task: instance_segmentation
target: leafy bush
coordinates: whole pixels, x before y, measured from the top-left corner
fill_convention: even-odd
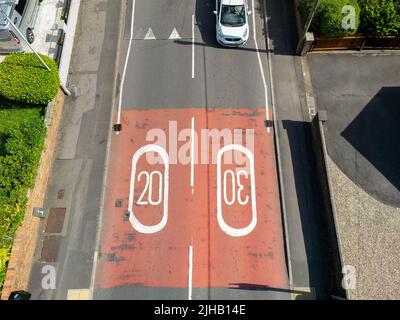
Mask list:
[[[23,221],[27,200],[27,193],[29,188],[33,187],[43,147],[46,130],[44,123],[44,109],[40,107],[34,108],[14,108],[0,109],[0,289],[4,280],[10,252],[16,231]]]
[[[332,36],[345,36],[352,35],[356,33],[360,23],[360,8],[357,0],[321,0],[311,26],[311,31],[321,35]],[[343,28],[342,23],[347,13],[343,13],[343,8],[348,5],[353,6],[356,12],[355,21],[355,29],[347,29]],[[313,0],[300,0],[299,5],[299,11],[304,23],[306,21],[312,7]]]
[[[57,63],[49,57],[41,55],[46,64],[50,67],[51,71],[49,71],[43,66],[38,58],[32,53],[15,53],[6,57],[0,65],[0,95],[10,100],[31,104],[42,105],[46,105],[53,100],[57,93],[60,83]]]
[[[369,34],[374,35],[387,35],[398,34],[400,31],[400,0],[360,0],[361,10],[361,15],[362,31]]]
[[[320,4],[311,26],[311,31],[321,35],[336,36],[344,36],[356,33],[358,28],[360,32],[372,35],[379,35],[384,36],[398,34],[400,33],[400,0],[321,0]],[[344,5],[353,5],[356,10],[356,30],[344,30],[341,26],[343,15],[341,11]],[[313,0],[300,0],[298,8],[304,23],[308,16],[312,6]]]

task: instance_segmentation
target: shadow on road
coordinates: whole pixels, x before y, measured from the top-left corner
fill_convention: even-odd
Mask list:
[[[296,49],[298,38],[294,1],[275,1],[259,0],[263,1],[263,5],[266,6],[267,15],[266,19],[268,24],[269,38],[271,39],[274,54],[279,55],[296,55]]]
[[[230,289],[235,290],[258,291],[269,291],[274,292],[291,294],[292,295],[287,298],[295,296],[295,300],[314,300],[315,298],[314,293],[311,291],[294,290],[286,288],[281,288],[273,287],[265,285],[261,285],[245,283],[232,283]]]
[[[396,189],[400,191],[400,128],[399,124],[400,114],[400,87],[383,87],[372,99],[350,124],[341,134],[358,152],[382,174]],[[385,180],[376,175],[372,184],[371,182],[368,167],[364,166],[362,159],[358,159],[356,164],[357,168],[357,182],[361,184],[366,190],[385,202],[393,205],[400,206],[400,197],[390,196],[390,192],[385,192]]]
[[[324,299],[329,298],[329,294],[331,290],[333,275],[331,273],[333,262],[331,259],[331,251],[329,245],[328,227],[324,215],[323,195],[318,180],[318,173],[312,145],[312,132],[311,123],[307,122],[283,120],[283,126],[287,133],[289,141],[295,181],[295,185],[299,207],[302,231],[304,238],[304,246],[307,259],[309,286],[315,289],[315,294],[318,299]],[[291,234],[291,242],[296,244],[291,249],[292,253],[295,250],[303,250],[301,246],[303,241],[301,237],[297,240],[295,234]],[[293,269],[301,273],[301,261],[292,261]],[[290,216],[288,216],[288,224],[296,225],[298,221],[290,221]],[[308,277],[305,272],[302,277]]]

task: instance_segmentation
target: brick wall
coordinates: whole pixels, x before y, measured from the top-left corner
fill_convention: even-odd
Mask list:
[[[7,300],[11,292],[21,290],[28,290],[29,278],[32,265],[33,256],[35,252],[40,223],[40,219],[32,215],[33,208],[38,207],[43,207],[44,204],[47,186],[52,166],[54,153],[57,140],[57,134],[61,118],[64,99],[64,93],[60,90],[57,95],[48,126],[48,131],[34,188],[30,193],[24,220],[22,225],[17,231],[14,241],[6,277],[1,297],[2,300]]]

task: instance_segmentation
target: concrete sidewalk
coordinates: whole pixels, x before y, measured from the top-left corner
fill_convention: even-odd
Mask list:
[[[399,73],[400,63],[397,55],[329,54],[313,54],[308,57],[318,109],[327,111],[328,120],[324,125],[328,151],[331,158],[329,162],[329,172],[332,182],[334,203],[336,207],[341,248],[345,265],[353,265],[356,269],[356,288],[348,291],[351,299],[400,299],[400,253],[399,249],[400,233],[400,171],[399,165],[400,149],[397,141],[400,134],[398,123],[400,115],[400,77]]]
[[[115,95],[114,84],[116,66],[121,5],[122,1],[108,0],[84,0],[81,5],[70,69],[69,85],[79,88],[79,95],[65,98],[65,105],[51,177],[47,191],[45,205],[57,220],[59,228],[55,231],[44,223],[34,258],[34,265],[31,273],[29,290],[34,300],[58,299],[63,300],[69,298],[73,299],[77,296],[87,299],[90,286],[102,192],[106,153],[111,126],[110,117]],[[55,266],[57,277],[56,289],[42,287],[42,268],[48,265]]]
[[[281,164],[282,200],[284,194],[284,205],[286,209],[286,237],[292,285],[294,291],[310,292],[300,297],[293,294],[294,299],[329,299],[332,293],[330,272],[332,264],[331,255],[327,238],[327,227],[322,214],[324,210],[321,191],[318,183],[316,162],[313,155],[311,126],[306,94],[304,72],[301,58],[296,55],[297,33],[295,19],[295,8],[292,1],[264,1],[267,13],[269,44],[269,49],[274,50],[271,55],[272,73],[272,79],[274,99],[277,136],[279,153],[278,158]]]

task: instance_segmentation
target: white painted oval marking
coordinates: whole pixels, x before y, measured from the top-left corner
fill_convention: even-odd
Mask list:
[[[130,213],[130,222],[134,229],[141,233],[148,234],[156,233],[165,228],[168,220],[168,206],[169,184],[169,157],[165,149],[157,145],[146,145],[137,151],[132,158],[132,168],[130,186],[130,190],[129,205],[128,209]],[[133,210],[134,192],[135,188],[137,164],[141,157],[148,152],[154,152],[159,154],[164,162],[164,193],[163,198],[164,202],[163,211],[163,216],[159,224],[151,226],[147,226],[141,223],[135,216]],[[144,174],[149,176],[146,185],[146,190],[149,189],[149,194],[150,204],[155,205],[161,203],[161,197],[155,202],[153,202],[151,197],[152,191],[152,177],[154,173],[150,174],[146,173]],[[159,195],[162,194],[162,183],[160,182],[159,188]],[[139,205],[142,201],[145,192],[143,192],[138,202]],[[160,177],[161,182],[162,180],[162,175],[159,171]],[[143,171],[138,178],[143,175]]]
[[[223,148],[219,150],[217,160],[217,217],[218,223],[221,229],[227,234],[233,237],[241,237],[245,236],[249,234],[253,231],[257,224],[257,217],[256,196],[255,181],[254,156],[252,152],[248,149],[240,145],[231,144],[233,145],[228,145]],[[225,152],[229,151],[238,151],[246,155],[250,162],[250,169],[252,210],[252,219],[249,225],[243,228],[234,228],[228,225],[223,218],[222,207],[222,158]],[[238,195],[239,204],[244,205],[248,203],[248,199],[244,200],[240,197],[241,192],[244,188],[240,182],[240,177],[246,173],[246,177],[248,177],[247,173],[243,170],[239,170],[237,175],[239,184],[239,188]],[[223,194],[226,195],[226,189]],[[223,175],[226,177],[226,174]]]

